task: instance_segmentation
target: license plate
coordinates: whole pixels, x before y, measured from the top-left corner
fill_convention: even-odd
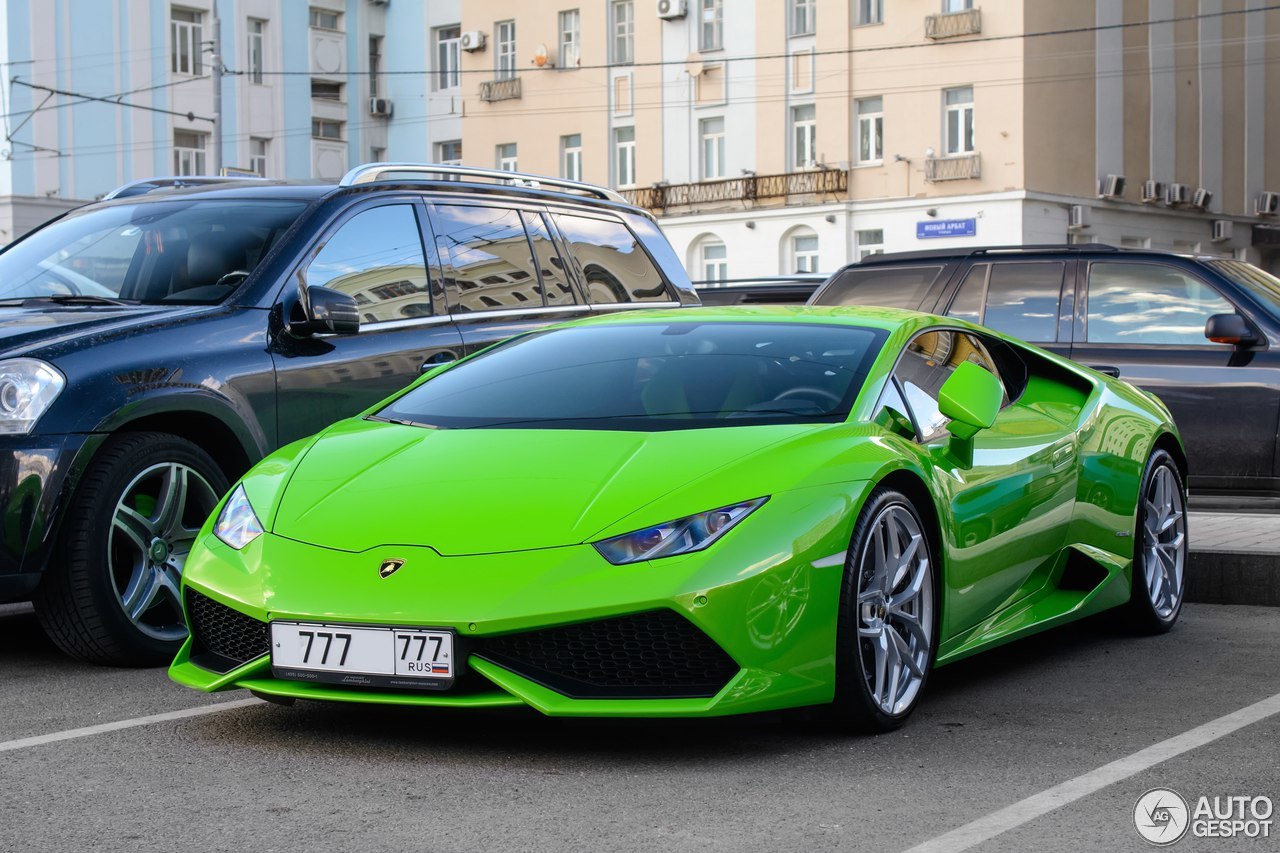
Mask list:
[[[455,675],[452,631],[438,629],[388,628],[316,623],[271,622],[271,655],[273,673],[277,678],[357,686],[426,689],[448,689]]]

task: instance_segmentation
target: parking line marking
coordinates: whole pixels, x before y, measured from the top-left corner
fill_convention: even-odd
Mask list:
[[[1205,745],[1261,720],[1280,713],[1280,693],[1110,763],[1015,803],[911,848],[904,853],[959,853],[1055,810],[1184,753]]]
[[[187,709],[162,713],[24,738],[0,742],[0,752],[7,752],[61,741],[74,739],[162,722],[202,716],[262,704],[262,700],[250,698]]]

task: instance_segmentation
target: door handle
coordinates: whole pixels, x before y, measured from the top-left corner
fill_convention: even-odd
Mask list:
[[[1086,365],[1096,371],[1110,376],[1116,378],[1120,378],[1120,371],[1119,367],[1108,365]]]
[[[449,351],[443,351],[433,355],[425,360],[420,367],[420,373],[424,373],[438,366],[458,360],[456,353]]]

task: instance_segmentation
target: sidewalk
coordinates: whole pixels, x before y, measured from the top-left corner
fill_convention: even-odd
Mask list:
[[[1257,514],[1194,511],[1189,514],[1190,551],[1186,577],[1188,601],[1216,603],[1280,606],[1280,514]]]

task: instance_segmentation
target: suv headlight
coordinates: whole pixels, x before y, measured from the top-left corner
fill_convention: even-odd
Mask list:
[[[42,416],[65,386],[65,379],[59,371],[45,362],[27,358],[19,358],[0,361],[0,434],[25,434],[30,432],[38,419]]]
[[[768,500],[768,496],[700,513],[593,543],[596,548],[610,563],[621,565],[689,553],[705,549],[735,526],[740,521]]]
[[[216,537],[233,549],[240,550],[262,534],[264,530],[249,501],[242,485],[237,485],[225,503],[215,523],[213,531]]]

